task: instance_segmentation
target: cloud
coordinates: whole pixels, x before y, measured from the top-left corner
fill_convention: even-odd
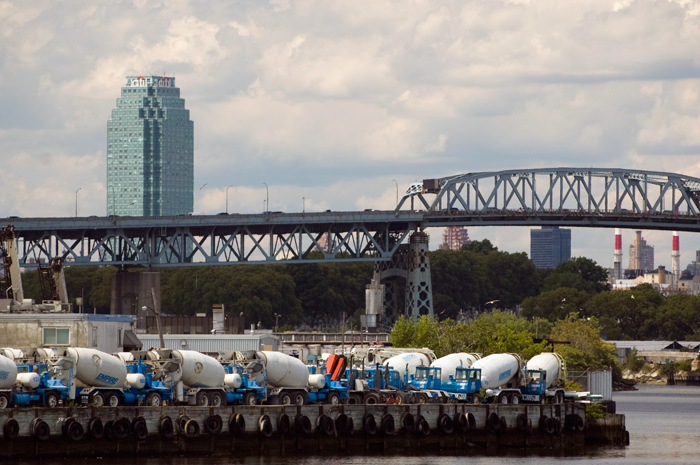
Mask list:
[[[195,126],[196,185],[208,185],[194,196],[197,210],[223,212],[228,184],[231,204],[243,212],[262,209],[261,182],[268,182],[274,210],[299,211],[304,196],[307,208],[341,210],[390,207],[395,203],[393,178],[404,188],[410,181],[462,172],[557,166],[631,167],[700,175],[700,101],[700,5],[690,1],[614,0],[596,2],[520,1],[371,2],[333,3],[312,0],[260,2],[135,1],[79,4],[61,0],[50,2],[0,2],[0,144],[7,188],[0,203],[0,215],[72,216],[77,187],[80,211],[104,214],[106,124],[127,74],[174,74]],[[496,246],[529,249],[527,229],[480,228],[473,233],[494,238]],[[574,247],[610,262],[604,230],[579,235],[574,231]]]

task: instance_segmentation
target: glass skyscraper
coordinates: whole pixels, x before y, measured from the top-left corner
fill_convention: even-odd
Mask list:
[[[193,212],[194,155],[193,134],[193,123],[173,77],[157,76],[127,76],[125,85],[121,89],[121,95],[107,125],[107,214],[130,216],[166,216]]]
[[[571,259],[571,229],[560,229],[559,227],[543,226],[540,230],[533,229],[529,232],[531,236],[530,257],[536,268],[553,269],[560,263]]]

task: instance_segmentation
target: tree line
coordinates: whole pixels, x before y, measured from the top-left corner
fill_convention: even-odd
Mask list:
[[[597,320],[602,337],[609,339],[657,339],[700,340],[700,297],[682,294],[666,297],[647,285],[640,285],[628,291],[611,291],[607,281],[607,271],[588,258],[578,257],[562,263],[554,270],[538,270],[525,253],[511,253],[500,251],[487,240],[471,242],[458,251],[441,250],[429,252],[435,314],[439,320],[470,321],[485,313],[501,310],[513,312],[526,320],[555,323],[575,312],[580,318]],[[263,327],[271,328],[277,323],[283,329],[315,329],[332,331],[359,327],[359,315],[364,312],[366,285],[370,283],[374,269],[371,262],[279,264],[277,265],[186,267],[160,269],[163,313],[178,315],[191,315],[210,312],[213,304],[223,303],[229,316],[244,314],[246,321],[260,322]],[[109,313],[112,279],[117,270],[112,266],[74,267],[67,266],[65,276],[71,301],[82,295],[87,312]],[[25,296],[39,301],[44,299],[36,271],[23,274]]]

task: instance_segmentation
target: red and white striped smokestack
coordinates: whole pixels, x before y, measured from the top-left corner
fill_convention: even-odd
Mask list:
[[[672,252],[671,256],[672,260],[672,269],[671,271],[676,281],[676,285],[678,284],[680,277],[680,257],[679,236],[678,232],[674,230],[672,238]]]
[[[615,228],[615,239],[614,258],[613,277],[616,279],[622,279],[622,269],[621,265],[622,259],[622,243],[621,232],[619,228]]]

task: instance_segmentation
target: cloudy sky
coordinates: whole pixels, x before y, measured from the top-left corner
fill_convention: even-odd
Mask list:
[[[265,1],[143,0],[96,2],[58,0],[0,1],[0,149],[3,177],[0,216],[74,216],[76,193],[80,216],[106,214],[106,125],[127,74],[174,75],[195,126],[195,210],[206,214],[224,211],[227,185],[231,212],[262,212],[266,182],[269,187],[270,210],[301,211],[303,197],[307,211],[381,209],[394,208],[397,182],[401,190],[415,180],[467,172],[557,166],[630,168],[676,172],[700,177],[700,0],[487,1]],[[605,266],[612,266],[613,230],[573,229],[573,256],[589,256]],[[503,251],[529,251],[529,231],[524,228],[475,228],[468,231],[473,239],[488,238]],[[656,263],[670,266],[671,233],[648,231],[644,235],[656,248]],[[681,233],[682,266],[692,260],[700,242],[693,234]],[[625,263],[633,231],[623,232]],[[431,231],[433,249],[439,241],[440,231]]]

